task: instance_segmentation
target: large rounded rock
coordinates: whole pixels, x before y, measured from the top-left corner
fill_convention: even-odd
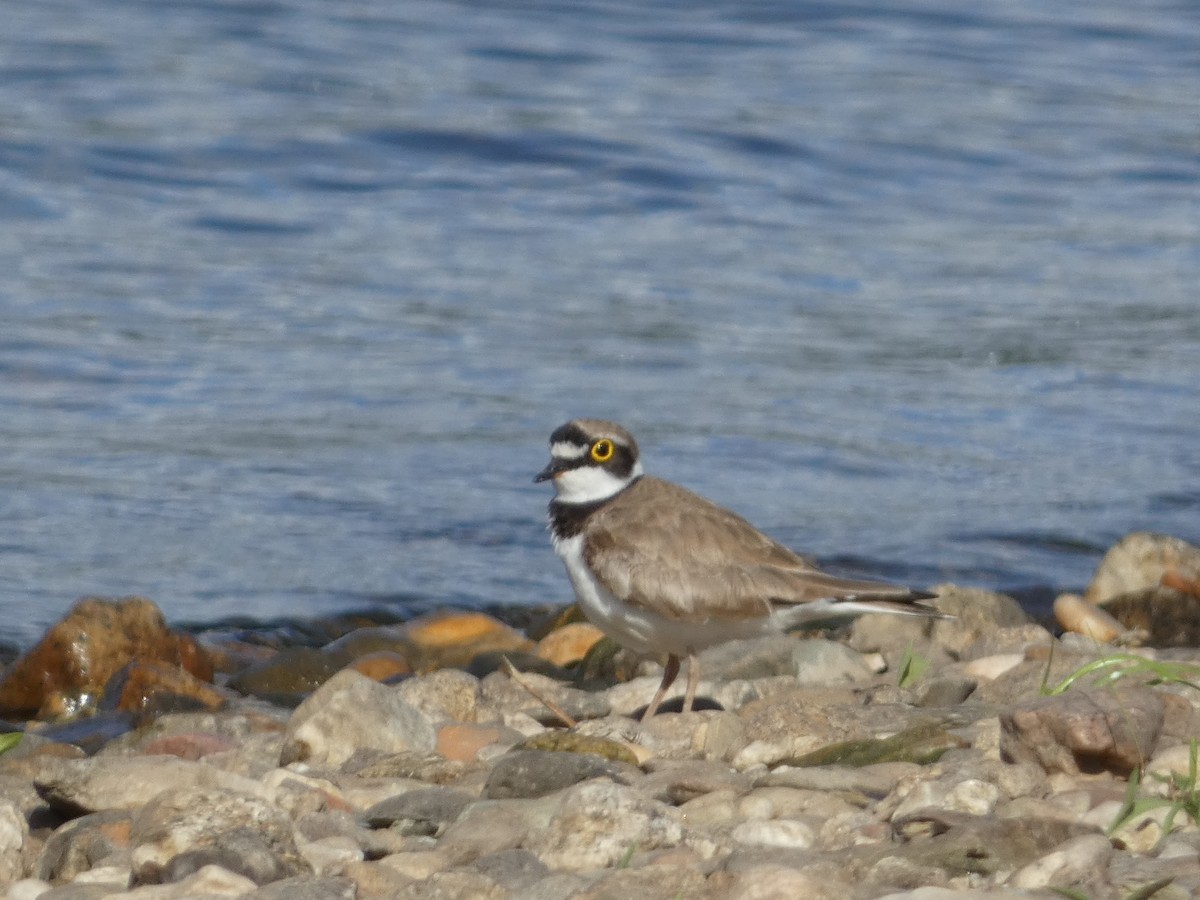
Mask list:
[[[635,789],[610,782],[595,780],[576,785],[564,792],[557,812],[545,827],[536,829],[526,836],[523,846],[537,855],[552,870],[587,871],[616,865],[633,848],[636,853],[677,846],[683,841],[683,829],[673,811],[664,805],[646,798]]]
[[[198,709],[215,710],[224,706],[226,699],[223,693],[211,684],[198,678],[179,667],[159,660],[133,660],[118,671],[109,681],[100,700],[100,709],[144,714]]]
[[[155,660],[183,668],[203,681],[212,681],[212,667],[205,651],[188,636],[174,632],[167,627],[161,611],[152,601],[141,597],[129,597],[117,600],[90,597],[79,600],[65,617],[49,629],[40,641],[9,668],[0,681],[0,715],[29,717],[64,695],[98,695],[113,675],[133,660]]]
[[[433,750],[436,743],[435,731],[427,716],[402,698],[396,689],[376,682],[348,668],[340,672],[326,682],[297,708],[288,722],[281,751],[281,765],[302,761],[335,767],[339,766],[360,750],[374,750],[392,753]]]
[[[493,652],[529,651],[534,643],[519,632],[497,619],[482,612],[464,612],[449,610],[426,614],[407,622],[402,628],[402,636],[407,645],[415,668],[421,672],[450,667],[463,668],[477,655]]]
[[[39,759],[39,770],[33,777],[35,789],[51,808],[67,816],[75,816],[107,810],[133,810],[148,802],[161,792],[179,789],[230,789],[253,794],[262,790],[257,781],[222,769],[169,755],[155,756],[140,755],[124,757],[108,756],[79,759]]]
[[[1160,586],[1165,575],[1191,580],[1200,579],[1200,549],[1178,538],[1143,532],[1135,532],[1124,537],[1106,553],[1085,593],[1085,599],[1093,603],[1103,603],[1113,597]]]
[[[589,779],[602,777],[628,784],[641,773],[633,765],[601,758],[592,754],[535,750],[518,750],[501,757],[494,766],[484,787],[484,796],[492,799],[540,797]]]
[[[287,813],[259,797],[231,791],[186,790],[166,791],[134,813],[131,830],[133,876],[136,883],[149,884],[179,881],[210,865],[216,865],[245,877],[257,884],[264,884],[308,871],[295,846],[291,820]]]
[[[1164,723],[1165,707],[1157,693],[1150,689],[1138,687],[1109,691],[1074,690],[1062,695],[1040,698],[1020,704],[1001,715],[1000,747],[1003,758],[1015,762],[1033,762],[1051,773],[1058,772],[1074,775],[1107,771],[1125,776],[1151,758]]]

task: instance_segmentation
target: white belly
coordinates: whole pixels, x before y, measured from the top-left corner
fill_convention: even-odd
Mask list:
[[[554,542],[555,551],[564,562],[581,610],[590,621],[620,644],[638,652],[651,655],[666,653],[685,656],[724,641],[766,634],[782,630],[784,624],[776,615],[758,616],[738,621],[725,619],[702,622],[687,622],[660,616],[642,607],[629,605],[615,596],[597,580],[586,564],[583,555],[583,540],[582,535]]]

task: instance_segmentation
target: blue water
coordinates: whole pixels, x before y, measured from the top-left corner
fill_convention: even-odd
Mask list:
[[[569,600],[569,587],[544,533],[545,485],[532,485],[551,429],[575,414],[612,416],[637,433],[651,471],[685,482],[840,570],[927,584],[947,580],[1017,591],[1081,587],[1110,542],[1136,528],[1200,539],[1200,13],[1193,2],[1015,2],[979,8],[953,2],[485,2],[326,0],[45,0],[5,4],[0,55],[0,639],[28,641],[82,594],[148,594],[176,621],[315,615],[409,601],[469,605]]]

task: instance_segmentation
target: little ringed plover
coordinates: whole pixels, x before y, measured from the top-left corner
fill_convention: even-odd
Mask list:
[[[534,481],[552,481],[557,494],[548,507],[554,551],[563,560],[583,615],[618,643],[643,654],[669,654],[662,681],[642,718],[652,717],[679,671],[681,656],[689,660],[684,710],[692,709],[699,677],[698,651],[722,642],[806,626],[815,627],[869,612],[941,617],[937,611],[922,604],[935,595],[877,582],[843,579],[826,574],[737,515],[676,484],[644,474],[634,436],[614,422],[579,418],[557,428],[550,437],[550,461]]]

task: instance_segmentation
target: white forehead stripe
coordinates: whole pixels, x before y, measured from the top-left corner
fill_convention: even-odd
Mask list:
[[[572,443],[564,442],[556,442],[551,445],[550,450],[551,456],[557,459],[576,459],[581,458],[587,453],[587,448]]]

